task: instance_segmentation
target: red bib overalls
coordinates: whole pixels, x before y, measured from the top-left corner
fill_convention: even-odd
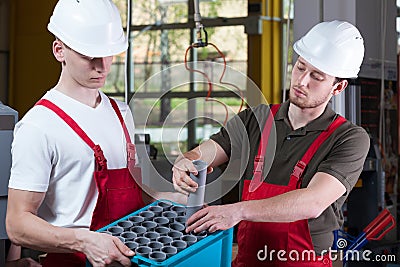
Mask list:
[[[98,197],[91,221],[90,230],[96,230],[144,206],[142,198],[142,191],[140,187],[141,179],[141,175],[140,168],[134,167],[135,163],[135,147],[132,143],[124,121],[115,100],[109,98],[112,106],[122,126],[125,135],[127,146],[127,167],[119,169],[107,169],[107,162],[99,145],[95,145],[94,143],[79,126],[73,119],[57,106],[48,100],[44,99],[39,100],[35,105],[42,105],[53,111],[71,127],[94,152],[95,162],[95,170],[93,175],[98,191]],[[85,267],[85,258],[84,253],[48,253],[42,266],[49,267],[55,266],[60,267]]]
[[[308,219],[287,223],[255,222],[243,221],[239,224],[237,236],[238,248],[238,254],[232,264],[235,267],[252,267],[263,266],[286,267],[290,266],[311,267],[327,267],[332,265],[328,255],[323,256],[315,256],[313,244],[308,226]],[[285,186],[265,183],[262,179],[262,165],[271,126],[273,121],[272,117],[279,110],[279,105],[274,105],[270,108],[272,112],[269,116],[263,130],[257,156],[254,163],[254,176],[252,180],[245,180],[242,195],[242,201],[263,199],[273,197],[294,190],[301,188],[302,174],[307,165],[319,147],[339,125],[346,121],[343,117],[339,116],[319,135],[296,165],[290,177],[289,185]]]

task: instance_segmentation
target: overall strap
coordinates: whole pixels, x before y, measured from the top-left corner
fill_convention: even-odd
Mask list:
[[[273,121],[274,121],[274,117],[280,108],[280,104],[274,104],[276,105],[271,105],[269,113],[263,129],[261,133],[261,136],[257,154],[254,160],[253,177],[249,187],[249,191],[252,192],[254,191],[262,184],[263,180],[262,171],[263,173],[264,160],[271,130]]]
[[[136,150],[135,146],[132,142],[128,131],[124,120],[116,102],[113,98],[109,98],[111,104],[120,122],[123,129],[126,141],[126,147],[127,155],[128,165],[135,165],[135,160]]]
[[[126,140],[127,143],[131,143],[131,139],[128,131],[124,120],[116,102],[114,99],[109,97],[110,102],[116,114],[117,115],[123,129]]]
[[[100,169],[103,169],[107,167],[106,162],[107,162],[105,158],[102,150],[100,146],[95,144],[87,135],[77,123],[67,114],[60,108],[56,105],[50,101],[46,99],[41,99],[34,105],[41,105],[53,111],[70,126],[72,130],[74,130],[81,138],[94,152],[95,159],[98,164]]]
[[[301,160],[298,161],[294,167],[292,174],[296,179],[297,177],[297,187],[301,186],[302,175],[306,167],[318,149],[322,144],[339,126],[343,124],[346,120],[345,118],[339,115],[338,115],[332,123],[318,136],[310,146],[306,152],[303,156]]]

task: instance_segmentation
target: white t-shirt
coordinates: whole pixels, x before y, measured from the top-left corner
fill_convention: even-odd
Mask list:
[[[15,126],[12,148],[12,164],[9,188],[39,192],[46,192],[46,196],[39,210],[39,216],[53,225],[63,227],[70,227],[89,228],[98,193],[93,177],[94,165],[94,158],[93,151],[59,116],[49,109],[43,106],[34,106]],[[95,144],[99,144],[104,153],[109,169],[122,168],[126,167],[126,140],[119,120],[107,96],[100,91],[101,103],[94,109],[71,98],[56,90],[52,89],[42,97],[51,101],[73,118]],[[132,115],[128,106],[124,103],[117,101],[133,143],[133,133],[134,127]]]

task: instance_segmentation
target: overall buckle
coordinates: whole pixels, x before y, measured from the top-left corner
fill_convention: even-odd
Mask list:
[[[256,156],[254,160],[254,168],[253,173],[258,172],[262,173],[263,169],[264,161],[264,157],[262,156]]]
[[[94,152],[95,162],[98,167],[98,168],[95,169],[102,170],[107,166],[107,160],[106,160],[103,152],[100,146],[99,145],[95,145],[94,149],[93,147]]]
[[[299,160],[294,167],[292,174],[294,176],[298,178],[301,178],[304,171],[307,165],[307,164],[300,160]]]

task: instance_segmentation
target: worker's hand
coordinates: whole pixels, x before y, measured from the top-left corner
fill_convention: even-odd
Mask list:
[[[173,168],[172,169],[173,174],[172,179],[175,190],[186,195],[187,195],[191,192],[195,192],[197,190],[198,184],[191,179],[189,175],[189,173],[194,173],[192,174],[196,175],[199,173],[193,164],[192,161],[184,157],[178,157],[174,164]]]
[[[13,261],[10,261],[6,262],[5,267],[41,267],[42,265],[31,258],[21,258],[21,259]]]
[[[134,252],[126,246],[116,237],[107,234],[94,232],[83,230],[77,230],[79,235],[79,240],[81,240],[83,246],[82,251],[86,256],[90,263],[95,267],[101,267],[110,266],[111,264],[118,263],[122,266],[130,267],[131,265],[130,257],[134,256]]]
[[[198,184],[190,178],[189,173],[196,175],[199,173],[193,164],[192,161],[180,155],[176,160],[172,169],[173,174],[172,179],[175,190],[186,195],[197,190]],[[207,174],[213,171],[213,167],[207,167]]]
[[[239,211],[235,204],[227,204],[229,205],[224,205],[208,206],[200,210],[194,214],[188,219],[187,224],[186,232],[190,232],[193,231],[197,233],[207,230],[212,233],[218,230],[225,230],[230,228],[234,226],[239,223],[242,219]]]

